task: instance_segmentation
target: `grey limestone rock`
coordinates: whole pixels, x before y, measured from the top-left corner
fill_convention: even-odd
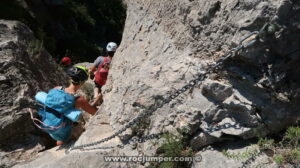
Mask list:
[[[221,143],[229,138],[237,137],[245,139],[253,137],[258,133],[265,134],[278,132],[295,122],[299,115],[299,57],[300,33],[299,1],[249,0],[171,0],[123,0],[127,7],[127,17],[122,42],[115,55],[109,72],[108,81],[104,88],[104,103],[99,111],[98,116],[91,118],[91,122],[95,124],[100,123],[101,114],[106,114],[113,130],[117,131],[144,110],[132,106],[136,102],[147,107],[155,102],[157,97],[166,96],[181,88],[189,81],[196,77],[197,72],[206,72],[207,67],[213,64],[230,49],[236,46],[247,34],[261,29],[265,23],[272,22],[277,23],[281,29],[275,36],[264,34],[260,42],[242,51],[232,59],[224,62],[224,66],[209,76],[204,85],[197,85],[192,89],[185,92],[144,119],[134,132],[138,136],[161,132],[165,130],[182,132],[182,130],[186,130],[191,139],[190,143],[196,150],[215,142]],[[219,153],[209,152],[198,165],[205,166],[212,164],[216,167],[231,167],[239,166],[240,162],[228,161]],[[131,154],[146,154],[150,143],[141,143],[134,149],[127,147],[113,151],[114,155],[130,153]],[[76,154],[81,157],[76,159],[81,164],[85,163],[92,167],[104,164],[108,167],[116,164],[88,161],[85,152]],[[83,140],[87,141],[97,127],[90,126],[76,144],[81,144]],[[239,127],[223,127],[210,133],[203,133],[208,128],[230,124],[239,125]],[[66,167],[74,166],[70,158],[75,159],[75,153],[70,153],[64,163]],[[131,163],[137,167],[145,167],[139,163]],[[91,160],[95,160],[95,156],[89,156]]]
[[[33,134],[40,134],[35,128],[30,118],[27,108],[32,107],[33,97],[37,91],[46,91],[55,86],[65,84],[67,81],[65,76],[58,66],[47,52],[42,48],[41,43],[34,38],[33,34],[29,28],[20,22],[12,21],[0,20],[0,105],[0,167],[9,167],[15,164],[15,163],[29,159],[45,148],[47,140]]]

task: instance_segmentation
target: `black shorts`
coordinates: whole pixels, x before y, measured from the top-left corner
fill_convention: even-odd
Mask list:
[[[101,90],[102,86],[103,85],[100,85],[95,82],[94,81],[96,88],[97,88]]]

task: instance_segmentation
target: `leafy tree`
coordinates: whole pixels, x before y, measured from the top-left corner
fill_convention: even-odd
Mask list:
[[[18,20],[28,25],[33,31],[38,39],[43,42],[44,47],[57,59],[59,59],[67,54],[66,52],[69,51],[68,55],[78,62],[87,61],[93,61],[98,55],[103,54],[105,46],[109,41],[120,43],[121,39],[126,15],[124,7],[121,0],[64,0],[64,5],[52,5],[47,3],[43,0],[37,2],[30,0],[0,0],[0,19]],[[47,10],[42,11],[37,9],[42,8]]]

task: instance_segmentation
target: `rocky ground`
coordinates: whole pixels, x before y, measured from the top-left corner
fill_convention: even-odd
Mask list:
[[[202,162],[194,163],[190,167],[253,167],[257,166],[268,167],[279,167],[264,153],[260,154],[254,161],[246,162],[248,158],[237,160],[227,158],[220,152],[225,148],[232,152],[246,151],[256,147],[246,140],[259,136],[270,134],[276,134],[295,122],[299,115],[299,64],[300,25],[299,14],[300,6],[299,1],[283,0],[272,1],[244,0],[205,1],[181,0],[168,1],[164,0],[155,1],[145,0],[140,1],[126,0],[127,8],[127,18],[122,42],[113,60],[108,82],[104,89],[104,103],[87,125],[87,129],[75,144],[79,145],[93,142],[118,131],[139,114],[145,112],[144,105],[150,111],[155,111],[144,117],[136,124],[120,136],[101,145],[96,145],[90,148],[100,148],[107,145],[123,144],[123,148],[80,150],[73,150],[66,154],[52,150],[43,153],[34,161],[17,165],[17,167],[147,167],[151,164],[129,163],[112,163],[103,161],[103,155],[122,156],[155,155],[162,140],[156,139],[136,144],[128,143],[131,138],[138,138],[152,134],[167,132],[178,134],[183,133],[188,136],[188,145],[193,149],[195,153],[202,156]],[[203,73],[231,48],[236,46],[247,34],[261,29],[265,24],[271,22],[276,23],[276,27],[267,27],[271,29],[277,27],[274,33],[261,33],[259,42],[248,48],[241,51],[234,58],[224,62],[224,66],[213,72],[202,82],[170,101],[164,101],[177,90],[181,88],[189,81],[196,78],[199,72]],[[217,146],[212,150],[202,150],[208,145]],[[168,102],[156,110],[162,101]]]

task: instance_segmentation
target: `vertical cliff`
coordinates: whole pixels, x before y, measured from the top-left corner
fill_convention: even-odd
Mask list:
[[[148,111],[153,111],[134,124],[120,136],[121,142],[109,140],[108,145],[123,144],[123,148],[80,150],[74,150],[58,157],[52,153],[44,154],[49,158],[54,158],[53,161],[43,162],[43,157],[19,167],[52,167],[56,166],[61,167],[87,166],[92,167],[147,167],[151,163],[143,164],[135,162],[125,163],[104,162],[103,155],[123,156],[156,155],[161,140],[157,139],[136,144],[129,143],[131,138],[140,138],[147,135],[168,132],[176,134],[183,133],[188,137],[187,142],[194,152],[203,155],[203,162],[195,163],[194,167],[210,166],[215,167],[242,167],[242,161],[229,162],[218,152],[212,151],[199,152],[203,147],[217,142],[222,144],[224,140],[232,140],[228,143],[236,144],[237,139],[249,139],[256,136],[277,133],[295,122],[299,116],[299,70],[300,21],[299,12],[300,6],[299,1],[283,0],[225,0],[221,1],[215,0],[175,0],[171,1],[165,0],[126,0],[127,10],[127,16],[122,42],[112,62],[112,68],[109,73],[109,81],[104,88],[104,102],[97,115],[91,121],[87,130],[74,145],[78,145],[95,142],[112,131],[103,125],[103,118],[108,121],[116,132],[137,116],[146,110],[140,106],[145,106]],[[166,101],[171,95],[190,81],[198,77],[199,72],[204,73],[232,48],[237,46],[242,39],[252,32],[259,31],[267,23],[272,23],[270,27],[266,27],[257,38],[257,42],[248,48],[242,50],[234,57],[222,62],[224,66],[217,69],[193,87],[170,101]],[[162,101],[168,102],[156,110],[157,104]],[[265,166],[274,167],[274,163],[269,163]],[[92,147],[101,148],[101,144]],[[249,166],[258,166],[259,162]],[[103,133],[103,128],[110,131]],[[266,154],[260,159],[267,159]]]
[[[258,31],[267,23],[276,23],[278,27],[274,35],[261,35],[261,40],[249,48],[243,50],[234,58],[224,63],[224,67],[209,75],[202,85],[198,85],[188,92],[184,93],[176,99],[155,112],[149,117],[150,121],[146,133],[157,133],[166,128],[187,129],[189,134],[194,135],[199,131],[225,120],[244,126],[247,131],[229,131],[225,133],[221,131],[212,137],[220,138],[223,133],[248,138],[255,135],[250,128],[255,127],[264,134],[278,132],[294,121],[298,114],[298,104],[299,94],[297,73],[300,69],[295,66],[299,61],[298,35],[299,25],[297,2],[287,1],[196,1],[128,1],[127,18],[122,43],[113,62],[113,68],[110,72],[110,82],[106,89],[104,110],[111,113],[111,123],[117,130],[137,114],[132,105],[136,102],[146,106],[152,104],[156,97],[163,96],[165,97],[196,77],[197,72],[205,72],[207,66],[220,58],[230,49],[234,47],[246,36],[252,32]]]

